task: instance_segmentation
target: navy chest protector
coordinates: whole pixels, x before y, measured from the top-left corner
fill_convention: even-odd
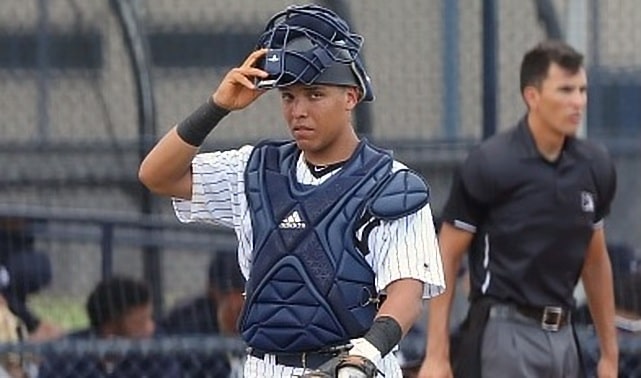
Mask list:
[[[392,156],[362,141],[355,153],[339,172],[319,186],[300,185],[296,179],[296,167],[299,151],[293,142],[266,142],[255,147],[250,157],[245,175],[246,194],[248,199],[253,231],[253,250],[251,274],[246,286],[246,301],[239,324],[242,337],[251,348],[268,352],[294,352],[317,351],[325,347],[347,343],[349,339],[362,336],[370,327],[377,310],[377,294],[374,283],[374,273],[364,258],[361,243],[356,238],[356,230],[364,224],[363,219],[393,220],[415,212],[427,203],[429,196],[426,184],[419,176],[406,169],[392,174]]]

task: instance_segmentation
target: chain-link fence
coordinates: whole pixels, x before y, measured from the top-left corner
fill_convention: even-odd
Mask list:
[[[188,114],[210,94],[225,72],[245,58],[270,15],[293,2],[286,0],[251,2],[227,0],[111,0],[99,1],[59,0],[5,0],[0,7],[0,165],[0,191],[4,213],[25,216],[35,222],[33,250],[49,257],[52,278],[43,291],[31,298],[36,313],[56,321],[67,329],[88,324],[82,303],[98,278],[116,271],[151,281],[158,313],[162,313],[182,299],[205,290],[205,265],[211,255],[230,246],[230,236],[217,230],[191,233],[171,216],[169,201],[150,196],[136,179],[138,163],[153,141]],[[641,139],[641,35],[641,11],[635,0],[497,0],[493,1],[409,0],[400,2],[327,0],[316,2],[334,8],[365,36],[364,58],[377,98],[373,104],[363,104],[357,113],[356,128],[378,144],[393,148],[397,157],[423,172],[431,183],[433,208],[438,215],[446,197],[453,169],[473,143],[481,139],[487,120],[496,119],[495,130],[504,130],[514,123],[525,111],[518,88],[518,65],[524,52],[546,36],[563,36],[586,54],[590,84],[586,135],[607,144],[619,171],[619,189],[606,228],[612,241],[641,246],[640,203]],[[269,94],[245,111],[232,114],[210,137],[203,149],[217,149],[252,143],[264,137],[286,137],[277,96]],[[139,223],[140,213],[163,223],[162,231],[150,231],[149,217]],[[90,215],[80,222],[73,221],[79,210]]]

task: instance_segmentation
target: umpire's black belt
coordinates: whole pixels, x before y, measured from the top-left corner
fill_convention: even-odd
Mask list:
[[[322,351],[312,352],[290,353],[274,353],[259,351],[252,348],[248,348],[248,355],[264,360],[265,356],[275,356],[275,364],[284,365],[297,368],[303,368],[316,369],[340,353],[337,351]]]
[[[557,331],[562,327],[569,324],[571,316],[569,311],[561,307],[554,306],[536,307],[525,306],[510,304],[494,304],[490,311],[490,317],[499,318],[523,318],[527,320],[532,320],[544,330],[549,331]]]

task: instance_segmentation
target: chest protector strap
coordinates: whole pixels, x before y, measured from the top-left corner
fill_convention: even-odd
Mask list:
[[[427,191],[423,183],[423,201],[419,201],[414,180],[392,179],[406,175],[391,174],[392,159],[389,153],[362,141],[353,155],[340,171],[319,186],[300,185],[296,179],[296,166],[300,152],[292,142],[266,142],[255,147],[245,173],[245,183],[252,223],[253,239],[252,269],[246,288],[246,301],[240,321],[241,335],[250,347],[267,352],[295,352],[316,351],[328,346],[345,343],[351,338],[362,336],[371,325],[377,310],[373,271],[357,247],[354,236],[361,217],[365,215],[393,219],[416,211],[427,202]],[[404,198],[400,193],[410,181],[413,189]],[[389,201],[398,202],[398,206],[390,205]],[[400,202],[392,197],[401,195]]]

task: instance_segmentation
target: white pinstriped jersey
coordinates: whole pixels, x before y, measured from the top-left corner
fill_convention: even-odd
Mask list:
[[[250,214],[245,194],[244,177],[245,168],[253,147],[246,145],[237,150],[222,151],[197,155],[192,163],[193,180],[192,201],[174,199],[174,207],[178,218],[183,222],[198,222],[211,223],[229,227],[234,229],[239,241],[238,258],[241,269],[246,278],[250,273],[252,250],[252,232]],[[415,213],[394,221],[384,221],[371,232],[368,239],[370,253],[366,257],[376,276],[375,286],[381,292],[393,281],[404,278],[412,278],[424,282],[424,298],[430,298],[443,292],[445,285],[444,276],[430,207],[427,205]],[[244,369],[245,377],[284,377],[301,375],[304,370],[275,364],[273,355],[266,355],[262,360],[248,355]],[[297,179],[300,183],[310,185],[319,185],[341,169],[335,170],[319,178],[313,177],[301,154],[297,163]],[[391,353],[384,357],[379,367],[386,378],[401,377],[399,365],[394,355]],[[393,170],[405,168],[400,162],[394,161]]]

